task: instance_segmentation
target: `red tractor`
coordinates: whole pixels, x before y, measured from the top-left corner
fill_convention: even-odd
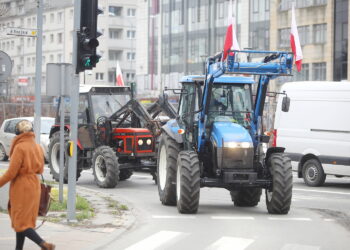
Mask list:
[[[87,86],[85,85],[80,88],[80,92],[78,114],[78,140],[77,171],[77,180],[83,170],[92,168],[95,181],[98,186],[104,188],[112,188],[116,186],[119,180],[127,180],[132,174],[134,169],[149,169],[151,174],[155,178],[156,167],[155,154],[156,141],[155,136],[159,134],[159,126],[143,106],[136,100],[132,98],[132,93],[129,87],[103,87]],[[55,123],[50,132],[49,159],[49,166],[51,174],[57,182],[59,179],[59,164],[60,118],[58,109]],[[65,116],[65,124],[69,123],[69,105],[66,105]],[[64,171],[64,182],[68,182],[68,164],[65,164]],[[70,129],[69,125],[64,126],[66,142]]]

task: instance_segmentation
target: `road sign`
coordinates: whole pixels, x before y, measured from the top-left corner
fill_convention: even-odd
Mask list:
[[[12,69],[12,62],[10,57],[5,52],[1,51],[0,52],[0,82],[6,81],[9,76],[10,76]]]
[[[7,27],[6,34],[9,35],[21,36],[36,37],[37,35],[37,30],[33,29],[27,29],[19,28],[9,27],[8,29]]]
[[[28,77],[24,76],[20,76],[19,78],[18,76],[18,86],[24,87],[28,86]]]

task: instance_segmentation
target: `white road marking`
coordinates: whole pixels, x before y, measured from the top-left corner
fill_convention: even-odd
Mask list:
[[[216,241],[206,249],[209,250],[225,250],[230,249],[239,250],[243,250],[247,247],[252,243],[255,241],[252,239],[241,238],[235,237],[221,237],[220,239]]]
[[[281,250],[318,250],[321,248],[318,246],[302,245],[298,244],[285,244]]]
[[[329,218],[323,220],[326,222],[334,222],[336,220],[332,219],[327,219]]]
[[[329,191],[319,190],[311,189],[307,189],[293,188],[293,190],[298,191],[312,192],[321,193],[335,194],[346,195],[350,195],[350,192],[341,192]]]
[[[311,221],[311,218],[290,218],[274,217],[268,217],[269,220],[274,220],[289,221]]]
[[[139,178],[144,178],[150,179],[154,178],[150,175],[140,175],[134,174],[131,176]]]
[[[163,244],[177,237],[182,234],[181,232],[167,231],[161,231],[159,232],[154,234],[149,237],[144,239],[133,245],[125,249],[126,250],[152,250],[156,249],[162,245]]]
[[[254,217],[244,216],[212,216],[211,219],[218,220],[255,220],[255,218]]]
[[[186,215],[182,216],[166,215],[152,215],[152,218],[155,219],[196,219],[196,216],[184,216]]]

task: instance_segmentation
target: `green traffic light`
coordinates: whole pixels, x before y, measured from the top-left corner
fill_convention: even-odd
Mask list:
[[[91,63],[91,59],[89,58],[88,57],[85,61],[84,65],[85,67],[89,67],[92,66]]]

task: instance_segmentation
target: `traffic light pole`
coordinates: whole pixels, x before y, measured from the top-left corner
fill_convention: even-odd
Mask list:
[[[75,72],[73,79],[70,97],[71,112],[70,115],[70,139],[73,143],[73,153],[72,157],[68,157],[69,159],[68,176],[68,189],[67,212],[67,218],[68,222],[76,222],[76,189],[77,149],[77,140],[78,118],[79,89],[79,74]],[[77,65],[78,34],[80,27],[81,4],[81,0],[74,0],[74,24],[73,47],[73,54],[72,59],[73,68],[75,69]]]
[[[42,22],[43,16],[43,0],[38,0],[37,3],[37,30],[36,53],[36,61],[35,84],[35,102],[34,123],[34,127],[35,137],[36,143],[40,144],[40,140],[41,114],[41,89],[42,67],[42,34],[43,20]]]

